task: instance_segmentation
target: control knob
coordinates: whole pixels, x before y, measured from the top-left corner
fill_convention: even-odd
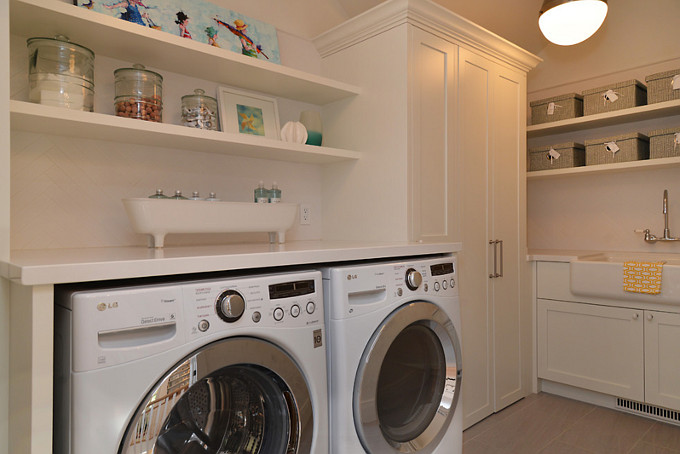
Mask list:
[[[411,290],[416,290],[421,285],[422,281],[422,277],[421,273],[410,267],[406,272],[405,280],[407,287]]]
[[[227,290],[220,294],[216,302],[216,312],[219,317],[226,322],[232,323],[240,319],[245,310],[245,302],[242,296],[237,292],[233,290]]]

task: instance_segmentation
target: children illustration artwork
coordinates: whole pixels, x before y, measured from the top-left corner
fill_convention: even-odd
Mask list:
[[[251,57],[280,64],[280,56],[276,28],[271,25],[218,6],[203,0],[73,0],[77,6],[171,34],[235,52]]]
[[[265,133],[263,117],[263,112],[261,108],[238,104],[236,104],[236,108],[238,116],[239,126],[239,133],[242,133],[261,136],[265,136]]]

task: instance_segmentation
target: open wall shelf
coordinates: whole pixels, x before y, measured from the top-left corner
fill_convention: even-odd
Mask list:
[[[324,164],[347,160],[359,160],[360,152],[292,143],[258,137],[249,135],[197,129],[178,125],[151,122],[98,113],[78,111],[13,100],[10,104],[10,120],[12,129],[41,133],[169,148],[173,148],[302,163]]]
[[[10,32],[25,38],[54,36],[60,34],[68,36],[70,40],[94,50],[95,54],[126,61],[143,62],[146,66],[174,72],[202,79],[209,79],[220,83],[314,104],[322,105],[359,94],[361,88],[284,66],[264,61],[142,26],[56,0],[10,0]]]

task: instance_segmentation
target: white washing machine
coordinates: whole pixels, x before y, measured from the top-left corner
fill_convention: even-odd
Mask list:
[[[459,337],[460,329],[460,316],[455,257],[441,257],[323,269],[328,356],[330,452],[340,454],[354,453],[383,454],[406,453],[435,454],[462,454],[462,414],[460,398],[462,373]]]
[[[55,454],[131,453],[168,454],[226,453],[262,454],[328,453],[326,358],[321,274],[317,271],[273,275],[178,282],[119,288],[68,290],[57,294],[55,337]]]

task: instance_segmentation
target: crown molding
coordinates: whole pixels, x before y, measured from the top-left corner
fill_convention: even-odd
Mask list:
[[[375,7],[320,35],[312,40],[322,58],[326,57],[400,25],[409,24],[430,32],[443,38],[489,54],[525,72],[529,71],[542,61],[539,57],[441,6],[429,0],[388,0]]]

